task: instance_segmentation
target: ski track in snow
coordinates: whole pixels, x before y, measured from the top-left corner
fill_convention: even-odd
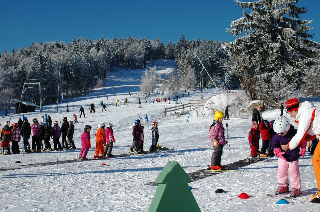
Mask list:
[[[202,107],[193,107],[191,111],[177,116],[170,114],[165,117],[164,108],[175,106],[174,102],[169,103],[146,103],[142,101],[142,108],[138,108],[138,87],[143,70],[136,72],[118,69],[107,77],[113,81],[106,81],[103,88],[97,89],[87,95],[59,104],[59,112],[55,111],[56,105],[44,106],[44,111],[25,114],[30,121],[35,117],[41,120],[41,116],[46,113],[52,116],[53,120],[61,121],[65,115],[70,121],[74,113],[79,115],[79,106],[83,104],[86,114],[86,119],[78,116],[79,122],[75,127],[74,139],[77,149],[73,151],[50,152],[13,155],[0,155],[0,168],[12,168],[13,170],[0,171],[1,183],[1,211],[147,211],[158,187],[145,184],[155,180],[168,161],[177,161],[188,174],[207,167],[210,163],[212,151],[209,138],[209,127],[212,122],[212,116],[202,117]],[[303,195],[295,200],[288,199],[289,205],[276,205],[281,197],[267,197],[266,193],[273,194],[277,187],[277,158],[272,158],[265,162],[259,162],[248,165],[243,172],[225,172],[188,183],[193,188],[192,192],[201,210],[202,211],[318,211],[320,205],[309,203],[311,194],[316,191],[316,183],[311,161],[312,156],[307,154],[304,158],[300,159],[300,167]],[[91,147],[87,157],[93,157],[95,146],[95,140],[94,135],[97,129],[97,125],[102,122],[111,122],[114,126],[114,132],[116,140],[112,154],[119,154],[126,153],[132,141],[131,131],[135,119],[141,117],[145,129],[145,141],[144,150],[148,149],[151,143],[151,121],[158,121],[160,136],[159,143],[163,146],[174,149],[174,151],[143,155],[69,163],[58,163],[60,161],[77,159],[80,149],[80,137],[86,124],[91,125]],[[251,125],[250,114],[245,118],[237,118],[230,114],[232,119],[223,121],[224,125],[228,123],[228,143],[224,148],[221,164],[226,165],[247,158],[250,153],[247,137]],[[205,100],[220,93],[214,89],[199,91],[190,91],[190,96],[182,97],[182,102],[187,104],[189,100],[199,100],[202,94]],[[157,65],[157,69],[163,76],[172,71],[173,61],[162,60],[155,62],[149,66]],[[262,112],[262,116],[270,120],[276,118],[279,114],[278,110]],[[128,98],[128,104],[115,107],[115,100]],[[96,106],[96,113],[90,114],[88,108],[92,101]],[[236,197],[241,193],[247,193],[251,198],[244,200]],[[100,100],[107,104],[107,111],[101,111]],[[11,121],[16,122],[21,115],[11,114]],[[40,166],[28,166],[28,164],[47,163],[54,165]],[[215,194],[217,188],[222,188],[227,193]],[[0,117],[2,125],[9,117]],[[71,112],[65,113],[65,107],[67,103]],[[318,99],[313,99],[314,103],[319,106]],[[148,113],[149,123],[144,119]],[[132,97],[127,93],[132,92]],[[127,80],[128,75],[131,79]]]

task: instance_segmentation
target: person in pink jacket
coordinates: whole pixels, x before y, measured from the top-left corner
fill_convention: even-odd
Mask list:
[[[58,124],[58,121],[56,121],[55,120],[54,125],[52,128],[52,136],[54,145],[54,149],[55,151],[60,150],[60,151],[63,150],[61,144],[59,140],[61,136],[61,130]]]
[[[91,148],[90,138],[91,140],[90,134],[91,126],[87,125],[84,128],[84,132],[81,136],[81,142],[82,148],[80,152],[79,159],[82,160],[87,160],[87,154],[89,150],[90,146]]]
[[[227,144],[227,141],[225,140],[223,124],[222,123],[224,117],[224,113],[218,110],[217,110],[214,115],[214,121],[209,131],[212,147],[213,145],[214,151],[212,154],[211,161],[211,166],[207,169],[216,170],[220,170],[225,168],[221,165],[221,163],[222,151],[225,144]]]
[[[39,139],[41,132],[41,127],[36,118],[33,119],[33,124],[31,126],[32,142],[32,151],[40,152],[41,150],[41,144]]]
[[[112,157],[115,156],[111,154],[113,146],[113,143],[115,143],[115,140],[112,127],[113,125],[111,123],[107,123],[105,131],[106,139],[106,149],[105,153],[108,157]]]

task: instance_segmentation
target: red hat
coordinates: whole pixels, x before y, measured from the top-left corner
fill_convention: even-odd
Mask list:
[[[299,100],[296,98],[292,98],[294,99],[289,99],[286,103],[286,107],[288,112],[295,111],[297,111],[300,104]]]

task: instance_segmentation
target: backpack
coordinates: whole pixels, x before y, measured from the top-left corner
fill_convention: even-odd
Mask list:
[[[210,126],[209,131],[210,131],[213,126],[218,122],[214,121],[212,125]]]

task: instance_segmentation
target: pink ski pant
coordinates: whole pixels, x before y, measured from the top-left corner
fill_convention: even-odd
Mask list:
[[[80,155],[79,156],[83,158],[85,158],[86,157],[89,150],[89,148],[82,148],[80,152]]]
[[[286,160],[279,158],[278,163],[278,169],[277,173],[278,181],[278,186],[287,186],[289,181],[288,180],[288,167],[289,169],[290,180],[291,188],[301,189],[301,179],[300,175],[299,166],[298,160],[290,162],[287,162]]]

